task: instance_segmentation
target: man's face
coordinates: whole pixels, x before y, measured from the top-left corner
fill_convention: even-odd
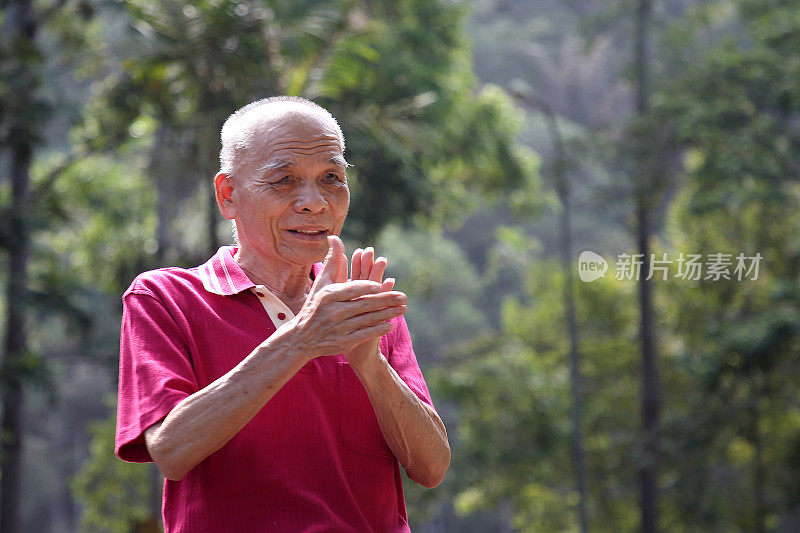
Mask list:
[[[349,203],[349,190],[346,180],[346,164],[337,130],[329,120],[308,112],[290,112],[262,123],[249,160],[238,168],[233,176],[237,231],[242,249],[256,253],[261,260],[300,265],[309,265],[322,260],[327,252],[327,236],[339,234],[348,211]]]

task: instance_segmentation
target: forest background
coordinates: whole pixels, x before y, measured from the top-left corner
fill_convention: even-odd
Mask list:
[[[443,484],[432,491],[405,484],[414,531],[796,531],[800,529],[800,112],[800,2],[793,0],[324,0],[198,1],[7,0],[0,7],[0,165],[1,335],[0,530],[6,532],[159,531],[160,479],[152,465],[125,464],[112,456],[121,294],[138,272],[165,265],[194,266],[231,238],[229,227],[216,212],[209,185],[217,167],[219,125],[231,111],[256,98],[283,93],[312,97],[339,118],[348,141],[353,203],[344,234],[348,249],[373,243],[410,299],[407,316],[421,365],[450,434],[454,462]],[[578,258],[581,251],[596,252],[609,264],[604,277],[581,282]]]

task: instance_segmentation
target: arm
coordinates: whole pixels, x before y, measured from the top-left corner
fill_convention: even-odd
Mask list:
[[[204,388],[179,402],[163,420],[149,427],[145,432],[146,446],[153,460],[166,478],[179,481],[195,466],[208,456],[226,444],[308,360],[299,352],[290,348],[291,331],[282,327],[257,348],[232,370]]]
[[[189,396],[176,405],[165,418],[145,430],[145,441],[149,454],[166,478],[180,480],[195,466],[230,440],[302,366],[314,357],[341,353],[354,346],[389,332],[391,325],[388,320],[405,312],[405,294],[388,290],[388,285],[365,280],[345,283],[347,267],[341,242],[336,239],[337,243],[333,244],[324,268],[318,277],[304,306],[296,317],[281,327],[233,369],[206,387]],[[340,269],[344,261],[344,274]]]
[[[380,426],[388,445],[403,466],[410,479],[426,487],[432,488],[440,484],[450,464],[451,454],[445,427],[437,413],[428,405],[418,398],[379,351],[376,346],[372,356],[354,370],[365,387],[376,414]]]
[[[359,345],[345,355],[366,390],[387,443],[412,480],[430,489],[440,484],[450,464],[451,454],[445,426],[436,412],[413,392],[380,352],[377,340],[370,340]],[[383,256],[374,260],[374,251],[370,248],[353,252],[351,270],[353,279],[364,279],[381,282],[387,262]],[[390,278],[385,282],[393,287],[394,280]]]

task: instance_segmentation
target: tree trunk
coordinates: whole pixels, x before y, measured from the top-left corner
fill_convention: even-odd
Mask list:
[[[641,507],[642,521],[640,526],[643,533],[657,532],[658,514],[657,504],[658,498],[658,486],[657,482],[659,413],[660,408],[659,383],[654,336],[651,285],[645,273],[649,270],[649,238],[650,234],[649,213],[646,207],[640,204],[637,208],[639,253],[643,254],[642,272],[639,278],[640,331],[642,355],[642,363],[641,408],[643,428],[643,457],[640,469]]]
[[[574,273],[571,267],[572,261],[572,240],[570,187],[567,175],[567,163],[563,140],[554,112],[547,102],[533,94],[528,87],[515,91],[517,96],[525,102],[534,106],[544,116],[550,138],[554,148],[553,183],[563,208],[559,222],[559,244],[560,260],[564,282],[564,290],[563,295],[565,316],[570,344],[570,361],[572,408],[572,453],[575,466],[575,483],[579,498],[579,524],[581,533],[588,533],[585,460],[582,430],[582,374],[581,370],[577,321],[575,308]]]
[[[572,436],[572,451],[575,464],[575,482],[579,497],[579,524],[581,533],[588,533],[589,529],[587,520],[585,458],[582,430],[582,374],[580,366],[580,358],[577,321],[575,308],[574,273],[572,267],[571,207],[569,182],[567,177],[566,160],[561,132],[552,110],[547,104],[543,105],[555,151],[554,177],[556,190],[562,205],[562,211],[559,224],[560,242],[560,256],[562,271],[564,278],[564,291],[563,296],[566,321],[570,343],[570,361],[573,429]]]
[[[9,226],[11,233],[8,248],[8,280],[6,298],[5,346],[2,361],[2,420],[0,424],[0,525],[0,532],[11,533],[21,532],[20,509],[22,446],[23,383],[22,368],[27,349],[25,322],[27,265],[30,251],[28,222],[30,193],[30,167],[32,156],[32,137],[27,115],[31,105],[30,89],[35,86],[35,74],[28,64],[20,70],[20,76],[10,97],[10,174],[12,189]],[[30,0],[17,0],[8,4],[7,10],[9,39],[12,43],[12,49],[27,54],[18,57],[17,61],[34,61],[32,53],[36,29],[36,20]]]
[[[161,518],[163,487],[163,479],[158,469],[153,462],[149,465],[150,469],[150,479],[152,491],[151,496],[151,522],[156,526],[156,530],[160,529],[161,522]]]
[[[754,449],[753,465],[754,483],[754,510],[755,532],[760,533],[767,533],[766,517],[767,513],[764,488],[766,477],[763,456],[763,440],[761,430],[761,420],[760,401],[764,394],[764,378],[759,372],[751,380],[752,423],[751,434],[751,439]]]
[[[218,209],[213,183],[213,178],[219,170],[219,146],[218,139],[220,125],[215,120],[219,112],[215,110],[215,97],[207,86],[208,80],[201,79],[202,89],[200,101],[200,109],[204,110],[201,116],[202,120],[198,125],[198,147],[199,153],[198,158],[200,169],[201,189],[207,200],[207,221],[208,255],[214,255],[220,246],[220,240],[217,229],[219,220]]]
[[[652,231],[650,217],[653,204],[651,200],[652,188],[648,185],[652,169],[648,168],[642,149],[636,151],[638,159],[638,177],[634,187],[637,225],[637,244],[643,260],[642,269],[638,280],[640,315],[640,337],[642,354],[641,411],[643,430],[643,454],[640,475],[641,531],[645,533],[658,532],[658,466],[660,397],[654,329],[651,284],[647,277],[650,265],[650,254],[649,241]],[[636,21],[635,58],[636,98],[636,112],[639,117],[649,112],[649,92],[648,27],[651,9],[651,0],[639,0]]]
[[[217,203],[212,179],[218,170],[218,157],[219,151],[214,149],[217,145],[215,124],[202,124],[200,134],[201,138],[200,147],[201,151],[200,160],[203,161],[201,172],[201,188],[206,196],[208,208],[207,216],[208,251],[211,256],[216,252],[220,245],[220,241],[217,228],[219,219],[219,209]]]
[[[168,209],[168,205],[172,200],[167,193],[172,187],[167,182],[169,178],[168,171],[164,162],[164,148],[168,143],[169,130],[163,118],[157,129],[148,167],[151,181],[156,185],[157,195],[157,243],[156,262],[158,267],[166,267],[167,254],[169,245],[168,228],[170,220]]]

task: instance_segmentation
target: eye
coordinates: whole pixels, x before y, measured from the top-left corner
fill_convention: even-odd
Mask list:
[[[293,181],[292,180],[291,176],[287,175],[279,179],[272,182],[272,184],[276,184],[280,185],[285,184],[289,184]]]
[[[341,177],[334,173],[327,173],[323,179],[324,182],[329,183],[333,183],[342,182],[343,180]]]

